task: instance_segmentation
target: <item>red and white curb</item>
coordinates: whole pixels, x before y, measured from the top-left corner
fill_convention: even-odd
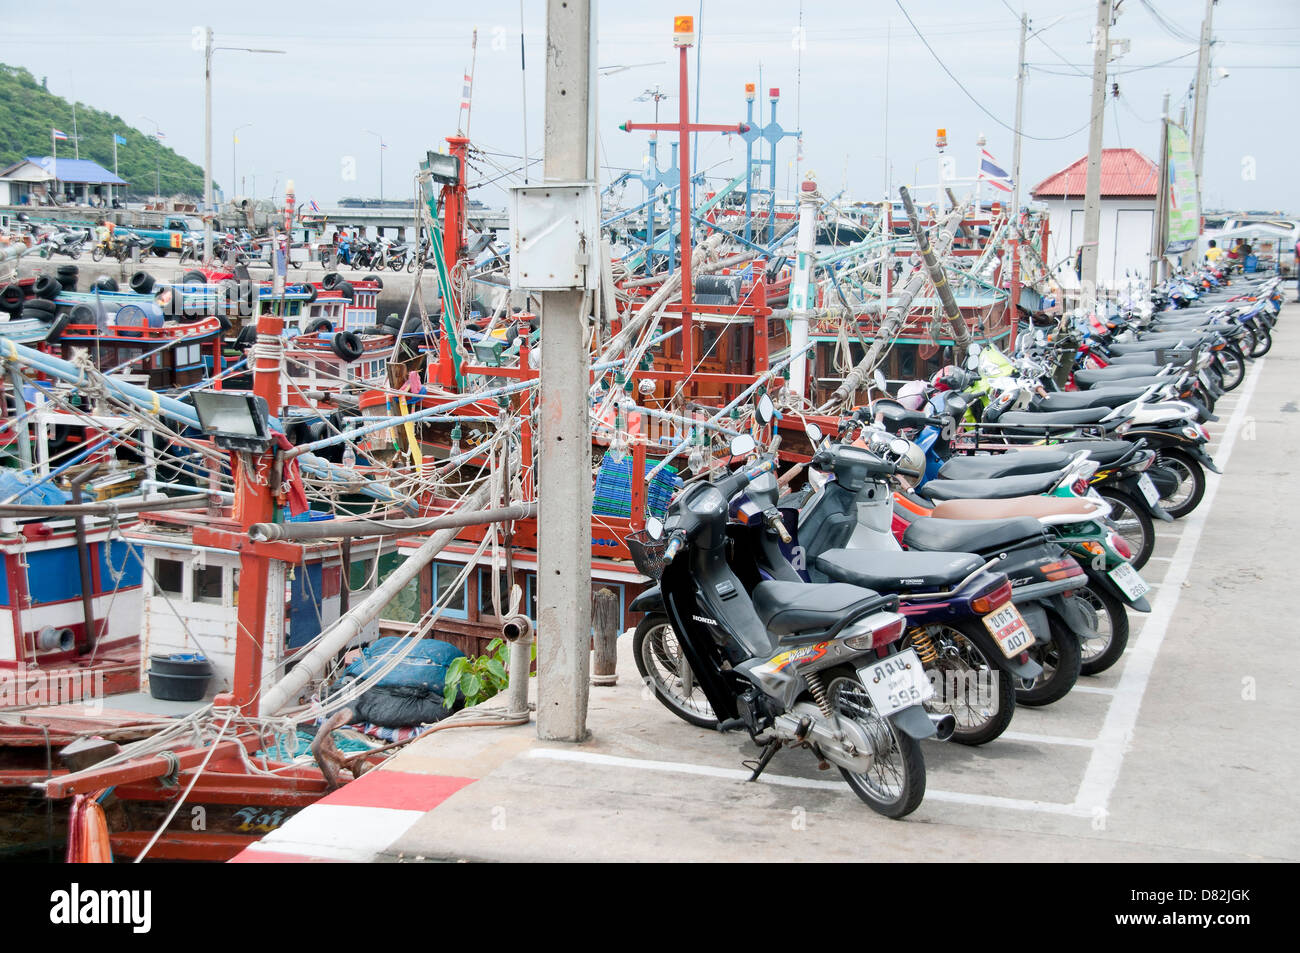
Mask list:
[[[300,811],[284,824],[244,850],[229,862],[236,863],[364,862],[373,860],[427,813],[476,779],[470,778],[419,774],[388,770],[376,770],[366,774]]]

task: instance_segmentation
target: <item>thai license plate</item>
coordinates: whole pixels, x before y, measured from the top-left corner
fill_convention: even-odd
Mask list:
[[[1149,505],[1156,505],[1160,499],[1160,495],[1152,480],[1146,473],[1141,473],[1138,478],[1138,485],[1144,497]]]
[[[1034,635],[1013,603],[1008,602],[983,618],[984,624],[996,641],[1006,657],[1010,659],[1015,657],[1036,642]]]
[[[1126,563],[1110,571],[1109,576],[1119,589],[1131,600],[1135,600],[1150,591],[1150,586],[1130,564]]]
[[[919,658],[913,649],[909,648],[858,669],[859,676],[871,699],[873,706],[880,715],[887,716],[912,705],[925,701],[933,692],[933,688]]]

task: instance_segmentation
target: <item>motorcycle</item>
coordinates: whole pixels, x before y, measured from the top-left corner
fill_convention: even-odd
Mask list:
[[[727,557],[742,561],[747,557],[728,532],[729,501],[760,476],[774,469],[770,454],[714,482],[692,481],[675,494],[665,524],[655,521],[626,539],[638,569],[660,583],[633,603],[633,607],[662,605],[663,613],[640,641],[639,665],[653,665],[649,681],[660,701],[678,716],[696,724],[713,722],[719,731],[745,730],[762,751],[750,779],[757,779],[779,750],[789,747],[809,749],[820,762],[835,764],[854,793],[875,812],[896,819],[914,812],[925,795],[925,767],[919,739],[951,736],[953,716],[929,716],[922,705],[932,690],[915,649],[898,647],[907,622],[896,610],[897,598],[843,583],[821,585],[761,579],[755,569],[742,580]],[[677,704],[684,678],[697,687],[708,704],[708,718]],[[732,441],[731,457],[744,456],[756,448],[747,434]]]

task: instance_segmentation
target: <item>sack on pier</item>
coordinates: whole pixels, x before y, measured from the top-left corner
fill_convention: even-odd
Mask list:
[[[461,697],[451,709],[445,706],[442,694],[417,686],[378,686],[366,692],[352,704],[357,721],[390,728],[408,727],[440,721],[464,705]]]
[[[376,684],[387,688],[403,686],[424,688],[441,693],[445,682],[447,666],[455,659],[465,654],[452,643],[434,639],[421,639],[401,662]],[[385,637],[376,640],[362,650],[362,657],[351,663],[345,670],[345,674],[359,678],[377,671],[385,665],[389,654],[405,646],[406,640],[401,637]]]

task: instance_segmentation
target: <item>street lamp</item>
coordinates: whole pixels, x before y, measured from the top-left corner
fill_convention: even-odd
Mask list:
[[[212,186],[212,130],[211,85],[212,59],[213,53],[217,51],[233,51],[255,53],[285,54],[285,50],[254,48],[232,47],[213,47],[213,30],[208,26],[205,30],[204,56],[205,62],[205,136],[204,193],[204,262],[211,262],[213,233],[212,224],[213,203]]]
[[[157,122],[150,117],[142,115],[141,117],[155,125],[155,136],[156,150],[155,154],[156,160],[156,183],[155,204],[161,204],[160,189],[160,164],[161,142],[162,135]]]
[[[383,153],[386,148],[386,146],[381,135],[370,130],[363,130],[368,133],[375,136],[379,141],[379,198],[382,206],[383,201]]]
[[[235,128],[232,134],[232,175],[231,184],[232,194],[238,183],[236,149],[238,142],[238,133],[241,129],[250,127],[255,124],[250,122],[239,126]]]

